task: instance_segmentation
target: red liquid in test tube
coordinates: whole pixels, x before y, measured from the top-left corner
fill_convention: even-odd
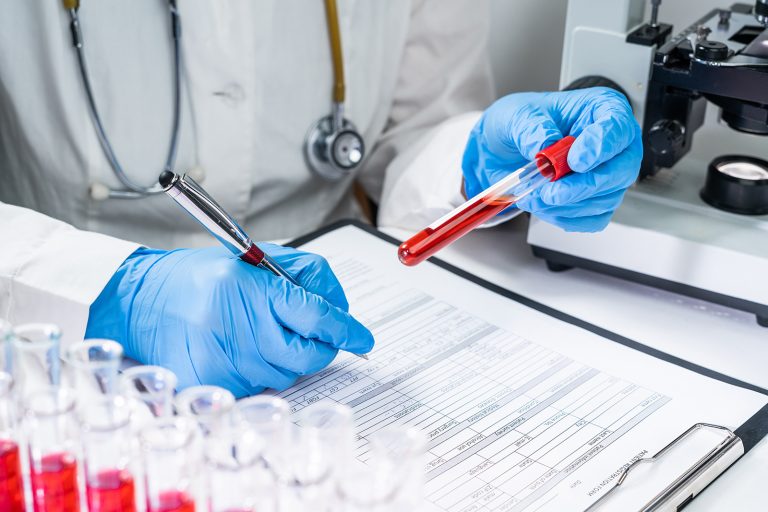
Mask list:
[[[10,512],[25,512],[24,495],[19,452],[19,447],[14,441],[6,440],[0,440],[0,510]]]
[[[89,512],[135,512],[135,488],[133,476],[126,470],[113,469],[100,471],[87,485],[87,497]]]
[[[400,246],[398,253],[399,260],[406,265],[411,266],[418,264],[476,227],[486,222],[513,204],[516,200],[515,196],[503,198],[485,196],[477,199],[462,210],[438,226],[425,228]]]
[[[567,136],[538,153],[534,161],[529,163],[512,173],[410,238],[399,246],[398,255],[401,262],[408,266],[416,265],[495,216],[514,204],[521,198],[547,182],[557,180],[570,172],[567,162],[568,151],[575,140],[573,136]]]
[[[155,501],[154,507],[151,503],[148,506],[148,512],[195,512],[195,506],[193,498],[183,491],[171,490],[173,491],[165,491],[160,493]]]
[[[41,460],[32,471],[31,477],[34,512],[80,512],[79,503],[79,492],[77,480],[77,465],[76,460],[70,453],[56,453],[43,456]]]

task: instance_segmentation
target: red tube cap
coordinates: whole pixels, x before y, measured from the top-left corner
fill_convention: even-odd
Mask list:
[[[543,149],[535,155],[537,160],[542,159],[548,162],[554,170],[554,174],[550,177],[550,181],[555,181],[570,173],[571,169],[568,164],[567,157],[570,148],[575,141],[574,136],[566,136],[557,142]]]

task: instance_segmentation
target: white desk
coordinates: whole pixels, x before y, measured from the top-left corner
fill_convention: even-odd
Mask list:
[[[512,291],[655,348],[762,387],[768,388],[768,329],[758,326],[753,315],[599,274],[577,269],[559,273],[549,272],[543,260],[535,258],[525,240],[527,220],[519,217],[505,225],[471,233],[438,255],[442,259]],[[763,440],[685,509],[691,512],[738,510],[768,510],[766,495],[768,480],[768,440]],[[400,239],[407,237],[407,233],[389,230],[389,234]]]

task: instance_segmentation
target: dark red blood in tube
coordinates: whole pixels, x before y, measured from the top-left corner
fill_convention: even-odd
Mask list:
[[[477,226],[489,220],[515,202],[516,197],[495,198],[481,197],[453,216],[436,226],[427,227],[400,245],[398,252],[398,256],[401,262],[408,266],[414,266],[430,257],[443,248],[473,229]]]

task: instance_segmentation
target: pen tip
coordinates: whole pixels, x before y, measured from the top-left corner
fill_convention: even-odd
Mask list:
[[[369,358],[367,354],[358,354],[359,357],[366,360],[369,360]]]

